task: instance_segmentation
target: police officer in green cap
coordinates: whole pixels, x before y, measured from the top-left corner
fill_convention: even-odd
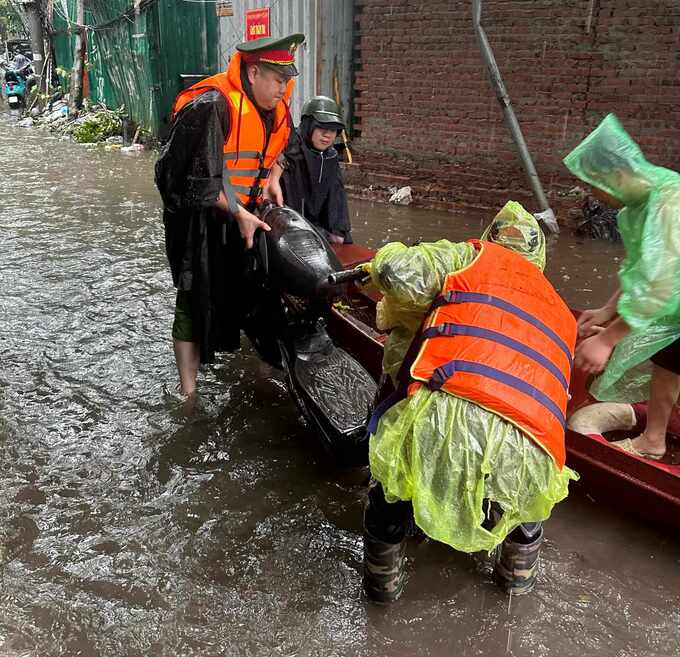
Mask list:
[[[281,185],[286,205],[296,210],[321,229],[332,243],[352,243],[347,197],[339,166],[339,155],[334,145],[338,135],[345,127],[341,109],[333,99],[325,96],[315,96],[306,102],[302,109],[300,126],[285,153],[284,172],[281,178]]]
[[[259,201],[266,197],[282,203],[277,160],[289,142],[291,127],[289,104],[296,75],[295,54],[305,35],[295,34],[282,38],[269,37],[239,44],[227,71],[208,78],[181,92],[173,105],[170,134],[156,166],[156,182],[163,199],[166,249],[175,285],[178,291],[173,329],[174,347],[182,394],[189,395],[194,392],[199,364],[212,362],[216,351],[231,351],[238,348],[243,317],[248,307],[249,295],[244,279],[244,254],[252,245],[256,229],[270,229],[255,216],[254,211]]]

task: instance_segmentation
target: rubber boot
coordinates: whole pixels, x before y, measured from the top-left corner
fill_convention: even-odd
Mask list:
[[[508,593],[512,595],[523,595],[532,591],[535,585],[538,571],[540,549],[544,539],[544,533],[540,522],[521,526],[507,538],[503,542],[498,550],[492,579]],[[527,540],[523,542],[512,540],[512,536],[520,529]]]
[[[368,530],[364,528],[364,562],[363,585],[365,593],[372,601],[385,604],[396,601],[400,596],[403,590],[405,574],[405,553],[406,543],[405,536],[399,543],[389,543],[376,539]]]

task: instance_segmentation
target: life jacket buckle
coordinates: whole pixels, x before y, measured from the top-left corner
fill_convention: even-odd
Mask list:
[[[455,372],[455,367],[453,363],[449,363],[446,369],[442,367],[438,367],[433,373],[428,384],[429,388],[434,391],[440,390],[448,380],[452,377]]]
[[[449,291],[445,293],[438,296],[435,300],[432,305],[433,309],[435,309],[448,304],[456,303],[456,291]]]

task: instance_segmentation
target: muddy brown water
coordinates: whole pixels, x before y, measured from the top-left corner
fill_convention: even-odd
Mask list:
[[[668,657],[676,654],[680,630],[680,557],[676,537],[627,518],[624,510],[607,507],[575,490],[549,521],[540,582],[533,596],[510,600],[490,583],[488,563],[428,542],[409,546],[408,581],[404,598],[388,610],[367,604],[360,594],[360,522],[365,475],[358,472],[337,472],[311,455],[306,431],[276,372],[259,363],[247,345],[201,374],[201,401],[191,410],[174,398],[175,373],[169,337],[174,295],[164,257],[159,202],[151,181],[153,158],[90,151],[35,130],[22,130],[6,115],[0,116],[0,171],[3,184],[0,227],[0,654],[4,657],[270,656],[366,657],[475,655]],[[376,246],[387,240],[465,239],[479,234],[483,218],[352,202],[356,241]],[[576,240],[565,234],[551,245],[549,275],[573,306],[604,301],[612,285],[620,247]]]

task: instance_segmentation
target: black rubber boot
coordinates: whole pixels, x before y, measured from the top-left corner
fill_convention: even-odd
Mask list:
[[[369,486],[368,496],[363,519],[364,549],[364,570],[363,585],[368,598],[379,603],[388,603],[397,600],[402,593],[404,581],[405,547],[412,516],[411,503],[402,501],[393,503],[387,503],[381,484],[373,479]]]
[[[390,603],[396,601],[403,591],[405,571],[404,567],[406,542],[405,538],[397,543],[387,543],[376,538],[364,527],[364,562],[363,585],[366,594],[372,601],[380,603]]]
[[[535,585],[538,571],[540,549],[544,539],[543,529],[541,523],[529,523],[522,525],[510,534],[503,542],[498,550],[493,573],[494,581],[508,593],[512,595],[523,595],[532,591]]]

